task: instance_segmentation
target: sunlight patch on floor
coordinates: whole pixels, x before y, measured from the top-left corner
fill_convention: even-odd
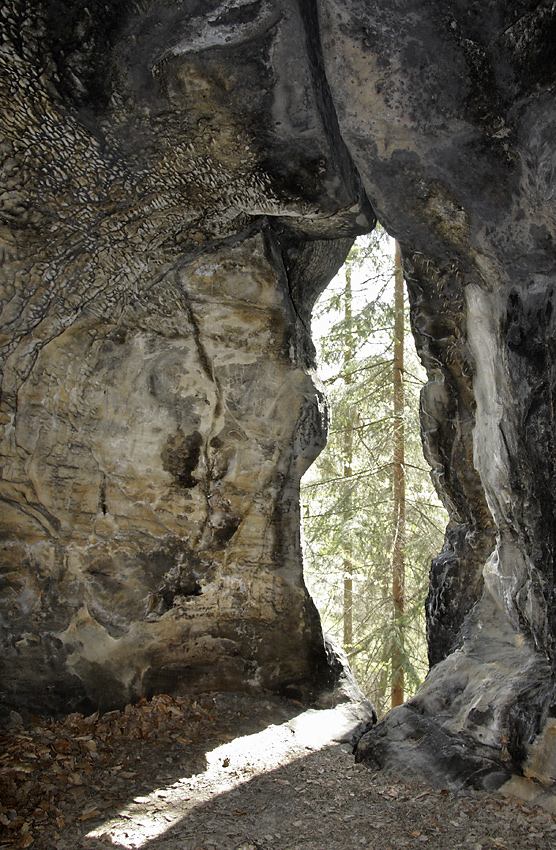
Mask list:
[[[330,743],[331,716],[329,711],[316,711],[310,710],[279,726],[272,725],[259,733],[237,738],[206,753],[207,769],[196,775],[182,778],[169,785],[153,790],[150,794],[136,797],[116,815],[88,833],[87,838],[108,838],[116,845],[127,850],[136,850],[166,832],[185,818],[190,811],[220,794],[228,792],[254,778],[307,755],[307,750],[316,750]]]

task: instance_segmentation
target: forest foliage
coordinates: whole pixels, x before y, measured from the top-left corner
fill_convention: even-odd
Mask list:
[[[324,629],[343,645],[361,689],[382,715],[391,705],[396,663],[403,665],[404,695],[407,699],[421,683],[427,671],[424,607],[431,558],[441,551],[447,516],[433,488],[422,450],[419,429],[419,394],[426,377],[416,354],[407,319],[405,323],[403,381],[404,562],[403,615],[396,608],[393,596],[393,562],[399,510],[394,504],[394,243],[382,229],[357,240],[343,269],[319,300],[312,319],[320,373],[324,381],[332,412],[328,444],[302,481],[304,561],[306,583],[321,613]]]

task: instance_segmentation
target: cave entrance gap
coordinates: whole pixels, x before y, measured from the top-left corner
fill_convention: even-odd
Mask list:
[[[428,670],[424,607],[431,558],[441,551],[447,516],[434,490],[423,454],[419,429],[419,392],[427,378],[418,358],[410,330],[406,298],[398,299],[398,324],[395,332],[395,241],[379,228],[371,234],[357,239],[344,266],[319,299],[313,311],[312,324],[319,374],[325,386],[331,410],[329,443],[301,481],[302,531],[305,581],[320,612],[324,630],[344,648],[362,691],[373,703],[380,717],[391,707],[393,691],[397,690],[397,701],[412,696]],[[396,466],[403,472],[402,507]],[[400,333],[400,308],[404,319],[404,331]],[[401,385],[396,387],[395,360]],[[400,370],[400,343],[404,357]],[[399,521],[402,508],[405,522]]]

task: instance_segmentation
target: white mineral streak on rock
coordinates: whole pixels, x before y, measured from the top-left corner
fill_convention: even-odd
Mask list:
[[[517,446],[520,436],[512,411],[507,402],[512,392],[506,373],[506,360],[503,350],[502,324],[507,300],[500,292],[489,292],[471,283],[465,289],[467,308],[467,330],[469,343],[475,359],[473,386],[476,403],[476,417],[474,433],[474,455],[475,465],[481,477],[489,507],[498,527],[498,540],[496,548],[484,566],[485,583],[511,620],[515,628],[519,631],[519,617],[525,617],[535,631],[545,631],[546,605],[531,579],[534,568],[527,554],[519,518],[519,509],[511,479],[509,449]]]
[[[509,523],[511,516],[511,492],[508,459],[500,425],[506,413],[504,401],[508,396],[508,386],[504,378],[500,331],[500,296],[496,293],[488,292],[476,284],[468,284],[464,289],[467,308],[467,332],[469,344],[475,360],[475,369],[473,377],[473,387],[476,403],[474,438],[475,465],[481,476],[491,511],[500,527]]]
[[[473,434],[474,462],[482,482],[489,507],[498,527],[498,545],[485,565],[483,573],[487,586],[517,627],[517,613],[515,609],[515,595],[526,574],[525,555],[518,545],[512,514],[512,492],[507,444],[504,440],[503,425],[507,434],[512,426],[511,415],[506,402],[510,391],[504,372],[504,359],[501,348],[500,314],[503,308],[503,301],[498,292],[486,291],[477,284],[470,284],[465,287],[468,339],[475,363],[473,386],[476,403],[475,426]]]

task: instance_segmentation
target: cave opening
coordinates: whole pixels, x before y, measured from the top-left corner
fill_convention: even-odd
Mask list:
[[[507,790],[556,809],[555,574],[555,292],[554,3],[389,3],[216,0],[208,4],[150,0],[140,3],[6,0],[1,13],[2,319],[0,416],[2,635],[0,721],[8,723],[35,714],[121,709],[167,687],[174,695],[229,686],[312,694],[331,677],[319,625],[303,587],[299,554],[299,471],[323,444],[320,409],[304,323],[311,295],[338,264],[353,234],[372,228],[375,213],[401,239],[419,349],[431,377],[422,406],[427,453],[451,516],[442,554],[433,560],[427,606],[430,674],[411,704],[397,707],[357,750],[370,765],[424,776],[443,789]],[[329,445],[338,447],[324,485],[303,485],[322,504],[305,517],[306,549],[312,521],[321,588],[335,574],[330,605],[343,637],[343,590],[348,590],[347,650],[361,684],[363,659],[382,682],[386,708],[394,650],[405,659],[403,696],[409,693],[407,539],[401,632],[393,615],[394,487],[394,389],[387,381],[393,352],[365,351],[380,391],[368,393],[355,356],[362,320],[337,354],[346,375],[328,388],[339,397]],[[54,735],[29,761],[24,733],[14,778],[21,801],[38,801],[50,765],[64,787],[81,788],[64,735]],[[12,822],[2,794],[0,830],[21,828],[21,847],[33,843],[24,815]],[[375,462],[355,458],[372,425],[380,439]],[[421,519],[429,521],[433,510],[418,490]],[[370,639],[376,624],[391,654]],[[356,616],[367,617],[365,634],[356,634]],[[348,527],[353,533],[347,546],[336,539]],[[371,396],[384,407],[365,415]],[[363,686],[381,711],[379,693]],[[405,481],[412,469],[405,444]],[[335,519],[327,535],[317,523]]]
[[[319,298],[313,310],[312,331],[317,353],[317,367],[331,409],[328,444],[301,481],[302,535],[305,581],[320,613],[324,631],[342,646],[361,690],[373,702],[379,716],[414,694],[428,672],[425,607],[431,559],[440,552],[448,517],[434,489],[420,438],[419,397],[427,377],[416,350],[410,326],[406,289],[394,239],[380,226],[371,234],[357,239],[342,269]]]

